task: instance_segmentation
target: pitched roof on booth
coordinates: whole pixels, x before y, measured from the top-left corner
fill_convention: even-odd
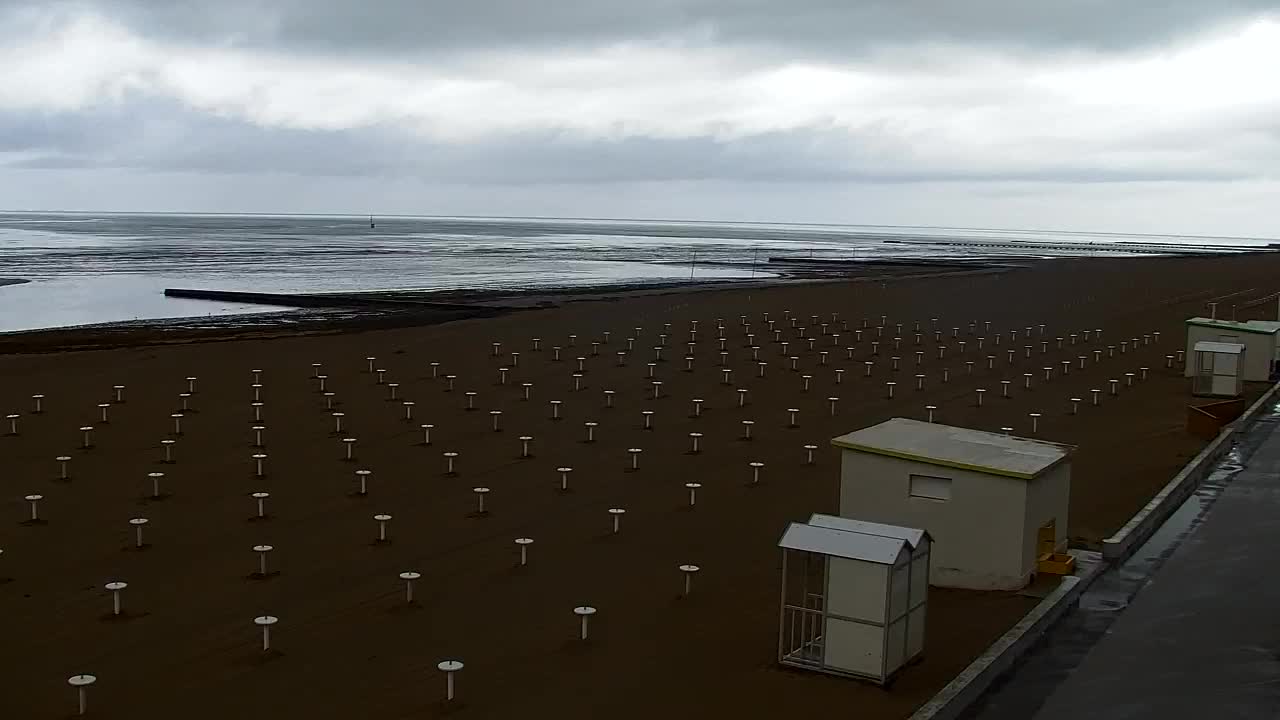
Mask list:
[[[1021,479],[1033,479],[1068,458],[1072,449],[1067,445],[902,418],[894,418],[885,422],[834,438],[831,443],[840,448],[942,466]]]
[[[895,565],[907,549],[907,542],[902,539],[822,527],[801,523],[791,523],[777,545],[786,549],[803,551],[885,565]]]
[[[902,539],[913,549],[917,548],[925,537],[930,537],[926,531],[922,529],[886,524],[815,513],[810,517],[809,524],[811,525],[886,537]]]

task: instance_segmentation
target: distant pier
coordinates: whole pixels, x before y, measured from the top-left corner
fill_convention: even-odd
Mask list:
[[[939,238],[935,240],[923,239],[884,239],[885,244],[983,249],[1032,251],[1065,251],[1089,253],[1203,256],[1260,252],[1275,252],[1278,248],[1273,245],[1262,246],[1198,245],[1167,243],[1075,243],[1065,242],[1049,243],[1026,241],[967,240]]]

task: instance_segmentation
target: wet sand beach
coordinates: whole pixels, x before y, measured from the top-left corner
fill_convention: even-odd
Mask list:
[[[889,689],[776,667],[779,537],[786,523],[837,509],[839,457],[829,438],[895,416],[920,418],[934,404],[938,422],[1031,435],[1029,412],[1043,413],[1036,437],[1075,445],[1069,532],[1077,546],[1092,547],[1121,525],[1204,444],[1184,431],[1189,384],[1164,358],[1184,347],[1183,321],[1217,299],[1220,316],[1274,317],[1274,301],[1243,307],[1273,291],[1280,257],[1268,254],[1218,257],[1063,259],[996,274],[657,292],[588,299],[487,318],[281,337],[165,336],[161,327],[132,346],[51,352],[94,342],[73,332],[6,337],[0,364],[0,411],[19,414],[17,435],[0,437],[5,508],[0,520],[1,697],[6,718],[63,718],[75,712],[74,673],[99,676],[89,694],[92,716],[103,718],[532,718],[771,717],[842,710],[866,718],[905,718],[1036,603],[1021,594],[931,590],[925,657]],[[443,703],[445,681],[435,663],[462,659],[456,702]],[[312,373],[318,361],[344,424],[340,434]],[[597,606],[588,641],[578,641],[578,605]],[[278,615],[267,655],[253,618]],[[269,578],[255,579],[258,544],[271,544]],[[681,563],[701,565],[690,596],[682,597]],[[1121,390],[1092,407],[1089,391],[1120,378]],[[120,619],[104,585],[127,580]],[[178,436],[173,425],[190,377],[197,378]],[[744,314],[766,367],[762,379],[741,323]],[[402,571],[419,571],[413,606],[406,604]],[[730,382],[724,385],[716,320],[722,318]],[[130,518],[146,517],[145,549],[136,550]],[[253,370],[260,370],[261,423],[253,422]],[[528,565],[520,568],[516,537],[532,537]],[[268,491],[267,519],[255,519],[255,491]],[[26,522],[32,493],[40,494],[40,523]],[[376,542],[379,513],[390,514],[387,543]],[[789,346],[786,353],[767,331],[766,312]],[[151,472],[163,472],[161,500],[152,498]],[[446,475],[444,452],[458,452],[455,477]],[[559,492],[561,466],[571,466],[570,492]],[[164,464],[160,440],[173,438],[173,463]],[[476,487],[488,487],[485,515],[477,513]],[[357,494],[359,469],[370,470],[367,495]],[[764,462],[760,485],[750,485],[752,461]],[[695,319],[692,372],[683,360]],[[691,454],[689,432],[702,432],[701,453]],[[615,535],[608,508],[626,509]],[[641,448],[638,471],[630,472],[629,448]],[[702,483],[690,509],[685,482]],[[91,449],[82,448],[81,426],[92,426]],[[59,479],[58,456],[68,456],[68,480]],[[752,441],[741,440],[744,419],[754,421]],[[804,464],[806,444],[817,445],[815,464]],[[975,388],[989,389],[983,408],[974,405]],[[264,426],[262,448],[254,447],[254,424]],[[669,322],[661,361],[653,350]],[[112,403],[114,385],[124,385],[124,403]],[[787,408],[798,408],[798,427],[789,427]],[[256,476],[256,453],[264,454],[264,477]],[[350,462],[341,438],[356,438]],[[599,423],[588,443],[584,422]],[[422,423],[435,425],[425,446]],[[1070,415],[1071,397],[1087,399]]]

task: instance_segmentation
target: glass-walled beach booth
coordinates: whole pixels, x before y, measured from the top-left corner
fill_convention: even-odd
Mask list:
[[[781,664],[884,684],[923,652],[928,588],[931,539],[923,530],[814,514],[808,523],[791,523],[778,544],[783,549],[782,586],[777,657]]]
[[[1245,366],[1246,348],[1243,344],[1211,341],[1201,341],[1194,344],[1192,362],[1187,365],[1192,371],[1192,392],[1194,396],[1208,397],[1237,398],[1243,394],[1243,370]]]

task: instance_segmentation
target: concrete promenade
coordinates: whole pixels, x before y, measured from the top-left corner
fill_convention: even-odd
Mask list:
[[[1020,678],[1021,670],[1008,679],[1003,697],[973,715],[984,720],[1008,717],[1013,711],[1036,720],[1096,720],[1259,719],[1280,717],[1280,527],[1280,424],[1272,417],[1259,423],[1258,444],[1241,471],[1227,484],[1197,526],[1186,535],[1105,631],[1091,638],[1093,647],[1051,684],[1043,677]],[[1025,701],[1028,688],[1018,689],[1022,678],[1039,687],[1043,703],[1031,714]],[[1049,636],[1044,654],[1053,654],[1055,641],[1068,648],[1082,633],[1075,637]]]

